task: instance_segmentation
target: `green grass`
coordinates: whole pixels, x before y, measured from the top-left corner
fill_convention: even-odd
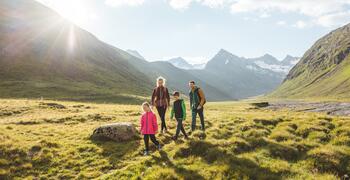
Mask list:
[[[109,142],[92,140],[90,136],[94,128],[107,123],[129,121],[138,126],[141,107],[134,105],[91,104],[86,103],[55,101],[18,100],[2,99],[0,103],[0,179],[29,179],[39,177],[43,179],[85,179],[89,178],[110,179],[260,179],[337,179],[350,172],[350,117],[331,117],[324,114],[316,113],[292,112],[287,110],[273,111],[253,108],[246,102],[207,103],[205,111],[207,130],[205,135],[199,131],[194,132],[187,142],[181,136],[178,142],[171,141],[171,135],[175,130],[175,123],[167,118],[170,134],[156,136],[164,146],[163,151],[156,151],[152,144],[152,154],[146,157],[142,155],[144,147],[142,139],[124,143]],[[184,127],[188,131],[190,127],[188,116]]]

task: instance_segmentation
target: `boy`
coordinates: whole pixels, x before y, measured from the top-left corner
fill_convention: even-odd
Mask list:
[[[186,109],[185,104],[183,99],[180,99],[180,93],[176,91],[173,94],[173,96],[175,100],[173,103],[173,106],[171,112],[171,118],[172,120],[175,114],[175,118],[177,121],[177,127],[175,136],[172,138],[176,141],[180,132],[181,131],[184,135],[186,140],[188,137],[185,131],[182,123],[186,118]]]

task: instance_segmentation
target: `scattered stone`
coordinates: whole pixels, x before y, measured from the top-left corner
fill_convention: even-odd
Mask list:
[[[321,112],[325,113],[329,115],[340,116],[350,116],[350,103],[329,102],[306,102],[290,101],[287,101],[283,102],[277,102],[271,103],[265,108],[273,110],[285,109],[288,109],[299,112]]]
[[[269,102],[258,102],[256,103],[251,103],[251,105],[256,107],[257,108],[261,108],[268,107],[269,106]]]
[[[92,135],[91,138],[96,139],[106,139],[113,140],[119,142],[132,140],[138,137],[138,133],[133,123],[124,122],[122,123],[117,123],[105,125],[99,127],[94,130]]]
[[[67,108],[63,105],[56,103],[45,103],[41,102],[39,105],[39,106],[44,107],[45,107],[56,109],[65,109]]]

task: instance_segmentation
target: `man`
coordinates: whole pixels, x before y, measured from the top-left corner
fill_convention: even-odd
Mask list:
[[[201,127],[202,131],[205,131],[204,117],[203,108],[204,110],[204,105],[206,102],[205,96],[203,90],[196,86],[194,81],[190,81],[189,84],[190,90],[189,94],[190,100],[190,105],[192,113],[192,133],[196,128],[196,120],[197,114],[199,115],[201,123]]]

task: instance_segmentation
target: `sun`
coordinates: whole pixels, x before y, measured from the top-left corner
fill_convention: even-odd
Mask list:
[[[88,8],[87,7],[86,1],[80,0],[37,0],[40,2],[49,7],[53,9],[63,17],[68,20],[75,24],[80,25],[82,25],[89,21],[90,18],[94,18],[93,13],[89,12]]]

